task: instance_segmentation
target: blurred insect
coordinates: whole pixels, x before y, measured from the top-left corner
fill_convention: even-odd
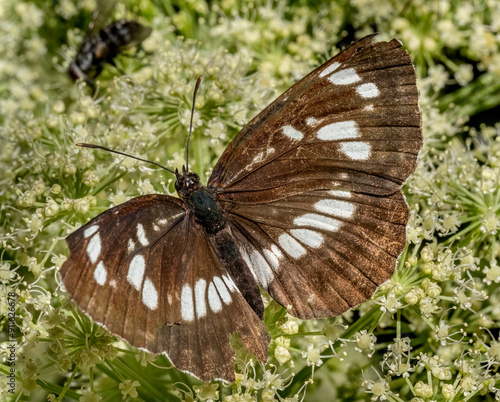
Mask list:
[[[124,19],[117,20],[106,26],[104,26],[112,11],[117,1],[118,0],[98,0],[98,3],[94,11],[86,33],[85,38],[76,55],[75,60],[71,62],[68,68],[68,72],[73,80],[82,79],[95,91],[94,80],[101,72],[106,62],[116,67],[114,59],[117,55],[125,49],[141,44],[151,33],[151,28],[146,27],[135,21],[131,21]]]

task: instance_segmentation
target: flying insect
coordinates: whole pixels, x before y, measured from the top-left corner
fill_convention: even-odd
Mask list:
[[[108,19],[113,9],[116,4],[117,0],[99,0],[86,32],[86,36],[77,53],[74,60],[70,64],[67,71],[73,80],[83,79],[91,88],[95,90],[94,79],[99,76],[106,63],[116,66],[114,58],[124,50],[141,44],[151,33],[152,29],[141,24],[136,21],[121,19],[113,22],[108,25],[104,25]]]

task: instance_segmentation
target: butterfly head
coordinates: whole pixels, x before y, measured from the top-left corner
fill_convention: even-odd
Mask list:
[[[181,199],[185,200],[195,191],[201,188],[202,186],[200,182],[200,179],[197,173],[188,171],[184,165],[181,174],[177,168],[175,172],[176,176],[175,188],[178,194]]]

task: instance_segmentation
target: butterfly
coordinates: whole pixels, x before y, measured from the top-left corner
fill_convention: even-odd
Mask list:
[[[144,195],[107,210],[77,230],[66,239],[71,254],[60,270],[63,283],[79,307],[97,322],[132,345],[157,354],[164,353],[176,367],[205,381],[214,378],[235,381],[234,355],[229,338],[235,332],[244,347],[265,363],[270,336],[262,321],[264,310],[261,287],[293,316],[305,319],[332,317],[340,314],[370,298],[378,286],[392,277],[397,259],[405,245],[409,212],[401,187],[415,168],[422,140],[415,71],[411,59],[398,40],[373,43],[371,34],[354,43],[299,81],[275,100],[240,131],[222,154],[205,187],[196,173],[189,171],[187,164],[176,175],[175,187],[180,198],[158,194]]]

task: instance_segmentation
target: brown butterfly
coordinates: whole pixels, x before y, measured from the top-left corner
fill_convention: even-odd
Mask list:
[[[64,285],[78,305],[96,321],[134,346],[156,353],[165,353],[176,367],[206,381],[212,378],[234,381],[235,375],[230,335],[237,333],[243,345],[261,361],[266,361],[270,337],[261,320],[264,312],[260,289],[264,289],[292,315],[304,319],[331,317],[338,315],[370,298],[378,286],[390,278],[404,246],[408,209],[400,187],[415,168],[422,140],[415,71],[411,59],[398,40],[371,44],[372,34],[356,42],[291,87],[241,130],[222,155],[205,187],[187,165],[176,176],[175,186],[180,198],[157,194],[138,197],[102,213],[67,238],[71,255],[60,270]]]

